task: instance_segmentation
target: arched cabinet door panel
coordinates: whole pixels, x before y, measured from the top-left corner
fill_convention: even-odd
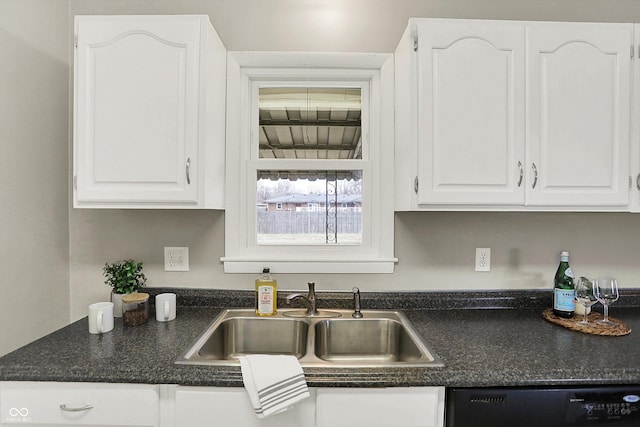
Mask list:
[[[631,24],[539,24],[529,24],[527,31],[527,151],[528,167],[536,172],[527,175],[527,206],[571,206],[594,205],[627,207],[629,202],[629,151],[631,76],[630,48],[632,41],[633,29]]]
[[[224,117],[225,51],[206,16],[77,16],[76,21],[75,73],[74,200],[76,207],[206,207],[215,203],[209,195],[217,183],[207,181],[207,168],[217,167],[207,163],[207,155],[224,159]],[[222,192],[222,179],[217,192]]]
[[[395,82],[395,165],[395,210],[436,210],[629,211],[631,70],[632,24],[503,21],[415,18],[410,22],[395,52],[396,77]]]
[[[418,203],[437,204],[523,204],[524,192],[519,174],[524,157],[524,30],[521,24],[452,21],[433,23],[417,23],[418,133],[419,141],[418,150],[419,172]]]

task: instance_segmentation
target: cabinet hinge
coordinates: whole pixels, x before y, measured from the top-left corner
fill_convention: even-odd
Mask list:
[[[633,189],[632,188],[632,176],[629,176],[629,190]]]
[[[414,43],[413,49],[417,52],[418,50],[418,38],[419,37],[415,36],[413,41]]]
[[[630,51],[630,58],[633,59],[634,57],[634,47],[632,44]]]
[[[73,178],[73,185],[72,183],[74,190],[77,190],[77,175],[74,175]]]
[[[419,183],[417,175],[414,180],[414,191],[416,194],[418,193]]]
[[[78,36],[76,35],[74,35],[74,48],[77,48],[78,46]]]

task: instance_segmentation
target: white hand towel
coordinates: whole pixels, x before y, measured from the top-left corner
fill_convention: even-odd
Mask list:
[[[247,355],[239,358],[242,371],[244,384],[256,414],[258,418],[262,418],[285,411],[294,404],[310,396],[302,368],[296,357],[287,355]]]

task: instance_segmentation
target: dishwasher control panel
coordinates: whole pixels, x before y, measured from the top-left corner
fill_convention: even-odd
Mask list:
[[[565,422],[569,425],[574,425],[578,426],[587,425],[610,424],[616,422],[635,420],[640,426],[640,393],[617,391],[609,391],[601,390],[592,392],[587,391],[577,392],[569,392],[567,396],[567,408],[565,412]]]

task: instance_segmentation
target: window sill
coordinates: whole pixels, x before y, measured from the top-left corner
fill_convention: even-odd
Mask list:
[[[329,274],[336,273],[385,273],[389,274],[393,273],[397,258],[368,260],[319,260],[309,261],[303,260],[295,261],[273,260],[251,260],[231,259],[227,257],[222,257],[221,260],[224,264],[224,273],[253,273],[261,271],[267,265],[273,273],[325,273]]]

